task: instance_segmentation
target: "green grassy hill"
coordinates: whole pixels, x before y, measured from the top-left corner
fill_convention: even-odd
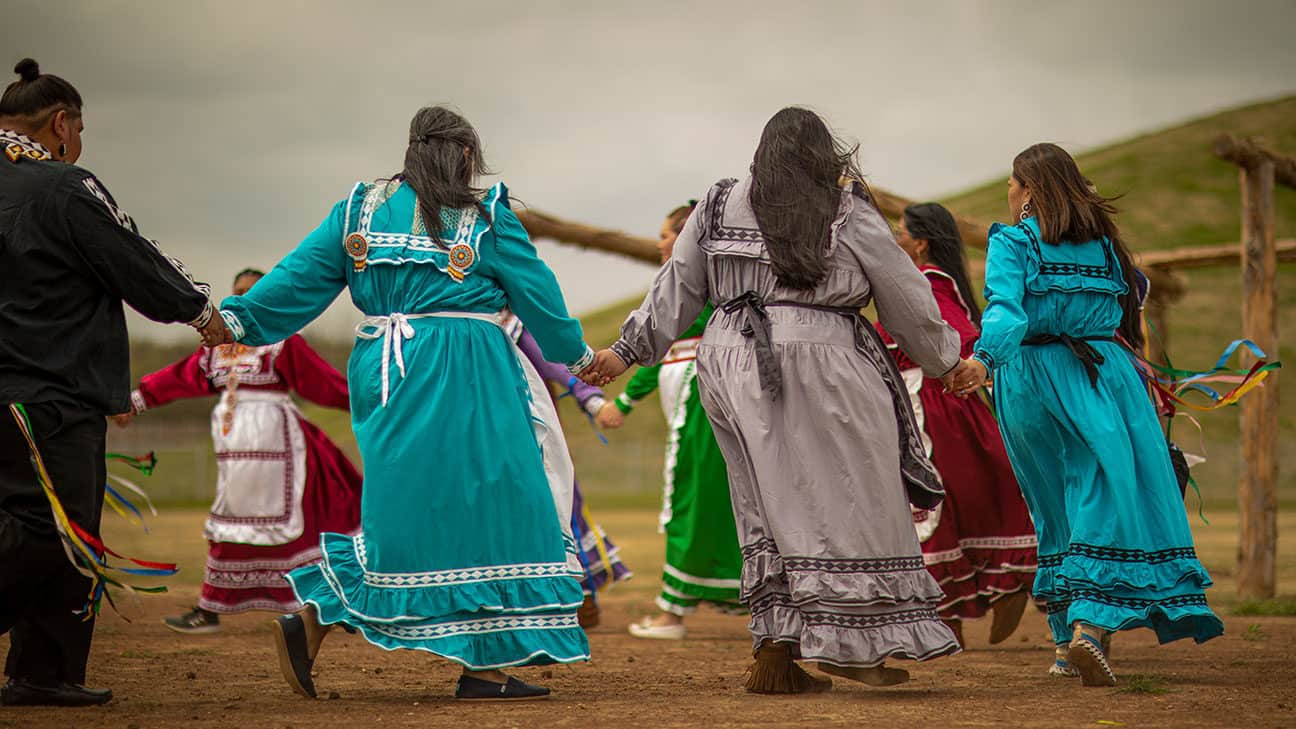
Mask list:
[[[1240,204],[1235,167],[1217,160],[1210,154],[1210,141],[1221,131],[1263,138],[1277,150],[1296,155],[1296,101],[1294,97],[1233,110],[1077,155],[1082,169],[1106,194],[1122,194],[1120,224],[1136,250],[1223,243],[1239,239]],[[593,507],[652,503],[658,499],[665,439],[662,414],[655,398],[650,398],[628,419],[624,429],[607,433],[611,445],[603,446],[568,399],[562,405],[567,432],[582,485],[594,496]],[[1171,316],[1170,349],[1178,367],[1208,367],[1222,347],[1240,334],[1239,273],[1235,266],[1189,272],[1190,292]],[[164,459],[155,482],[162,498],[200,501],[209,496],[215,467],[201,449],[211,450],[205,435],[208,401],[152,413],[138,422],[149,429],[115,436],[139,447],[158,447]],[[1209,460],[1194,471],[1207,500],[1227,509],[1235,499],[1238,450],[1237,410],[1229,409],[1200,417],[1202,436],[1185,419],[1176,429],[1176,438],[1188,451],[1204,452]],[[955,212],[987,221],[1006,218],[1006,179],[1001,179],[944,200]],[[583,317],[587,339],[596,346],[613,342],[623,318],[641,299],[639,295]],[[304,410],[354,456],[354,440],[345,414],[306,406]],[[1277,193],[1279,237],[1296,237],[1296,191],[1281,190]],[[1296,395],[1290,395],[1281,409],[1283,423],[1280,443],[1284,453],[1296,452]],[[158,367],[184,350],[160,350],[143,345],[135,353],[136,374]],[[1296,311],[1296,266],[1283,266],[1280,274],[1281,312]],[[1296,502],[1296,465],[1288,461],[1282,470],[1281,497],[1286,503]],[[1283,329],[1281,355],[1296,369],[1296,321]],[[335,365],[343,367],[350,343],[315,343]],[[623,381],[608,389],[611,396],[620,393]]]

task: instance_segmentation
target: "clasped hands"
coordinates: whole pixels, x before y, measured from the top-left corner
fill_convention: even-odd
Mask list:
[[[962,398],[966,398],[987,383],[989,375],[987,369],[983,363],[978,360],[970,358],[962,360],[949,372],[941,378],[946,391],[954,394]]]
[[[235,339],[219,312],[215,312],[205,326],[194,328],[200,335],[205,346],[213,347],[223,344],[233,343]]]
[[[587,384],[599,387],[603,387],[611,383],[628,369],[628,364],[610,349],[603,349],[596,353],[591,363],[576,375]]]

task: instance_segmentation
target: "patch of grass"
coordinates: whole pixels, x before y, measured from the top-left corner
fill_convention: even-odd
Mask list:
[[[1265,616],[1288,617],[1296,616],[1296,599],[1290,598],[1279,598],[1266,600],[1249,600],[1239,603],[1232,611],[1234,615],[1243,616]]]
[[[1121,683],[1113,692],[1118,693],[1148,694],[1157,695],[1172,693],[1175,691],[1164,684],[1166,680],[1158,676],[1143,674],[1134,674],[1121,678]]]
[[[1251,624],[1241,636],[1245,640],[1256,642],[1257,641],[1267,641],[1269,637],[1259,624]]]

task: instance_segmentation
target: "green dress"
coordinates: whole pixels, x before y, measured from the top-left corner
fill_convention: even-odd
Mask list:
[[[637,402],[659,389],[669,434],[665,463],[663,506],[661,528],[666,535],[666,559],[657,603],[661,610],[682,616],[693,612],[701,602],[711,603],[725,611],[742,611],[739,594],[742,563],[729,492],[726,466],[701,403],[696,380],[696,349],[714,307],[708,305],[660,364],[639,368],[616,403],[623,413],[629,413]]]

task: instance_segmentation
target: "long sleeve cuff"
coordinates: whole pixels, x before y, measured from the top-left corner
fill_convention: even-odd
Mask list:
[[[147,404],[140,390],[136,389],[131,392],[130,398],[131,402],[131,413],[137,415],[143,412],[147,409]]]
[[[595,351],[586,344],[585,350],[581,357],[573,363],[568,364],[568,370],[574,375],[578,375],[592,364],[595,356]]]
[[[995,369],[996,365],[994,358],[986,351],[982,349],[977,349],[971,357],[986,366],[987,372],[991,372]]]
[[[237,315],[230,310],[222,309],[219,313],[236,341],[241,341],[245,335],[245,328]]]
[[[198,329],[202,329],[208,325],[215,314],[216,310],[209,298],[205,303],[200,313],[192,320],[187,325]]]
[[[610,349],[614,353],[628,366],[639,363],[631,346],[623,339],[619,339],[611,345]]]
[[[607,399],[602,396],[596,395],[587,399],[581,406],[590,417],[595,417],[607,402]]]
[[[636,401],[632,399],[628,394],[622,393],[616,398],[614,402],[619,411],[623,414],[629,414],[633,409]]]

